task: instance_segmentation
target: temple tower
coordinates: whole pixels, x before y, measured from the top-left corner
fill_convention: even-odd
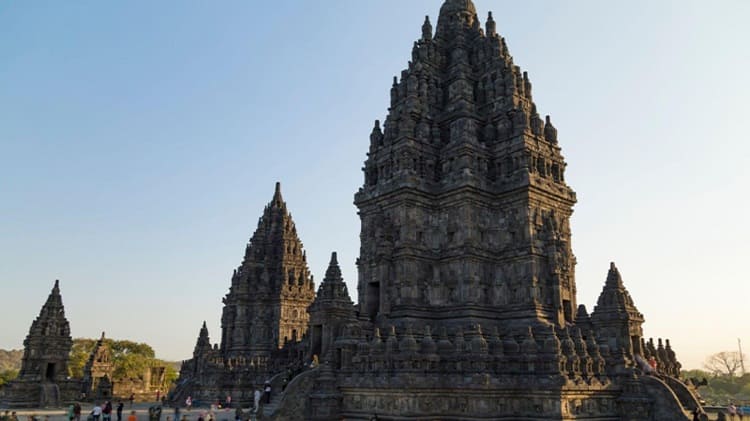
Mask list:
[[[273,198],[266,207],[255,232],[247,245],[243,262],[233,273],[229,292],[223,301],[221,352],[224,358],[267,358],[287,342],[299,341],[307,330],[308,320],[307,308],[313,300],[315,294],[313,278],[310,274],[302,244],[298,237],[294,222],[281,195],[280,184],[277,183]]]
[[[421,40],[415,41],[408,67],[393,82],[389,112],[382,127],[377,120],[370,136],[370,148],[364,167],[364,184],[354,198],[362,221],[358,287],[361,319],[383,324],[454,324],[479,323],[489,327],[503,321],[505,325],[525,326],[528,322],[551,322],[561,327],[574,321],[577,304],[569,220],[577,196],[565,182],[565,164],[551,118],[542,119],[532,98],[532,86],[527,74],[515,65],[503,38],[497,32],[491,12],[482,31],[473,3],[469,0],[448,0],[443,4],[434,36],[429,18],[424,21]]]
[[[592,324],[600,339],[606,343],[613,352],[613,364],[617,367],[624,367],[635,360],[635,354],[643,356],[641,345],[643,337],[642,325],[645,317],[637,309],[629,293],[625,287],[619,271],[613,261],[610,266],[605,284],[590,318]]]
[[[53,288],[41,310],[39,316],[33,321],[28,335],[24,341],[24,354],[18,379],[52,383],[66,379],[67,375],[68,356],[72,347],[72,341],[69,323],[66,318],[58,281],[56,280]]]
[[[112,387],[111,380],[114,367],[111,350],[106,341],[105,334],[104,331],[95,345],[84,368],[83,389],[89,398],[108,399],[112,397]]]
[[[337,253],[333,251],[324,279],[320,285],[315,300],[308,310],[310,317],[310,330],[308,339],[310,344],[308,359],[316,355],[322,359],[332,348],[334,339],[342,335],[347,325],[357,325],[357,320],[353,304],[349,295],[347,286],[343,279],[337,258]]]
[[[72,341],[69,323],[66,318],[58,280],[55,280],[54,286],[38,316],[32,323],[28,335],[24,341],[24,353],[18,378],[9,384],[4,392],[4,399],[9,407],[18,407],[56,406],[65,399],[75,397],[79,384],[68,379],[68,362]]]

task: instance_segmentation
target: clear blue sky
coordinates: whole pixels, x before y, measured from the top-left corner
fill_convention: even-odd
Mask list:
[[[212,340],[218,341],[221,297],[278,179],[318,281],[322,279],[330,252],[336,249],[351,293],[355,296],[359,224],[352,198],[363,179],[361,172],[373,120],[385,116],[392,76],[404,69],[426,13],[435,19],[442,0],[313,1],[145,1],[105,2],[4,1],[0,9],[0,348],[19,348],[55,279],[59,278],[74,337],[95,337],[104,329],[109,336],[149,342],[164,359],[182,359],[190,356],[202,321],[207,319]],[[670,337],[686,367],[699,367],[707,354],[735,349],[738,336],[750,347],[748,327],[750,232],[750,138],[747,126],[750,94],[750,1],[501,1],[475,0],[482,20],[491,9],[517,63],[529,72],[540,113],[552,115],[568,165],[568,181],[580,197],[573,219],[573,244],[577,259],[578,300],[592,309],[605,280],[609,262],[615,260],[637,305],[646,317],[646,335]]]

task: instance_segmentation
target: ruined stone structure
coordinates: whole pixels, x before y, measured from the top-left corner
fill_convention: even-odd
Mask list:
[[[206,402],[231,393],[235,402],[246,403],[252,401],[252,391],[272,374],[293,361],[302,361],[302,349],[299,345],[308,328],[309,317],[307,310],[315,297],[314,282],[307,265],[306,255],[277,182],[273,198],[266,207],[255,231],[246,248],[243,263],[232,273],[230,291],[223,300],[221,345],[211,345],[205,323],[201,330],[192,359],[183,364],[177,388],[171,395],[172,400],[182,401],[187,395]]]
[[[24,341],[24,353],[18,378],[7,385],[0,399],[5,407],[41,407],[58,406],[62,403],[77,397],[79,390],[79,382],[68,378],[68,360],[72,344],[69,324],[66,318],[58,281],[55,281],[54,286],[38,317],[33,321],[28,335]]]
[[[364,167],[364,184],[354,197],[361,219],[358,304],[353,306],[334,254],[309,312],[309,332],[303,339],[304,353],[284,354],[284,364],[304,356],[306,364],[317,355],[321,364],[296,376],[276,403],[262,412],[275,419],[350,420],[432,420],[532,420],[665,421],[689,419],[688,412],[699,406],[694,390],[678,379],[681,367],[670,344],[643,340],[643,317],[634,304],[615,265],[611,264],[604,287],[592,314],[576,301],[575,259],[571,246],[570,217],[577,197],[565,180],[565,163],[551,117],[542,118],[533,99],[530,78],[514,62],[490,12],[482,30],[472,0],[444,0],[435,31],[427,17],[407,68],[393,82],[389,112],[383,124],[375,122]],[[296,236],[269,235],[269,220],[283,220],[282,202],[278,193],[266,210],[246,254],[246,261],[233,277],[232,288],[225,301],[221,347],[211,347],[204,325],[193,359],[185,363],[184,382],[196,390],[229,388],[231,375],[217,388],[214,378],[234,365],[232,358],[269,357],[258,362],[271,373],[283,366],[271,350],[283,344],[283,300],[265,298],[280,284],[304,286],[293,290],[306,298],[296,300],[293,309],[300,310],[312,299],[304,258],[288,276],[281,263],[268,264],[268,246],[289,254],[288,262],[295,261]],[[267,314],[269,331],[254,331],[255,319]],[[254,299],[241,293],[247,278],[252,280]],[[653,376],[646,362],[653,355],[661,371]]]
[[[89,357],[88,361],[84,367],[82,383],[82,392],[88,397],[98,399],[111,399],[113,395],[112,373],[114,366],[112,359],[112,352],[105,340],[105,334],[103,331],[101,337],[97,342]]]

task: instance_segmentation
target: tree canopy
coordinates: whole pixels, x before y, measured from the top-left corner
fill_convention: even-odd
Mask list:
[[[118,381],[132,379],[143,379],[144,374],[151,366],[167,366],[167,381],[176,379],[176,372],[172,364],[155,358],[155,353],[152,347],[145,343],[139,343],[127,340],[117,340],[105,338],[105,343],[110,349],[112,353],[112,362],[114,367],[111,380]],[[73,341],[69,364],[69,373],[72,378],[82,378],[84,368],[91,353],[95,347],[98,340],[83,338],[78,338]]]
[[[750,374],[741,372],[741,361],[739,352],[724,351],[708,356],[704,365],[705,370],[683,370],[682,377],[700,380],[704,378],[708,380],[708,385],[699,389],[702,396],[709,404],[721,406],[727,405],[731,401],[739,402],[750,401]]]

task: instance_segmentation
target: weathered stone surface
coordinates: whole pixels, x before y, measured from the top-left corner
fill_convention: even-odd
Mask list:
[[[669,343],[645,341],[642,334],[643,315],[637,310],[614,263],[593,313],[577,303],[570,225],[576,195],[566,183],[559,136],[548,115],[543,120],[533,100],[530,77],[515,64],[490,12],[483,31],[471,0],[445,0],[435,30],[427,17],[407,68],[393,82],[388,116],[383,123],[375,122],[364,167],[364,184],[354,197],[362,221],[357,305],[352,304],[334,253],[309,314],[309,334],[300,342],[306,350],[276,356],[267,345],[279,346],[278,337],[251,332],[258,314],[276,315],[276,301],[241,297],[248,271],[244,262],[235,277],[225,305],[221,347],[211,348],[206,335],[200,338],[193,360],[185,364],[185,381],[195,381],[195,389],[216,391],[223,387],[216,378],[229,359],[262,357],[255,366],[272,373],[297,358],[295,368],[319,360],[319,368],[302,374],[305,387],[294,387],[294,399],[277,398],[276,419],[304,418],[315,420],[420,419],[463,420],[686,420],[688,411],[699,405],[690,389],[679,384],[679,363]],[[277,243],[256,232],[245,261],[267,262],[256,245]],[[267,272],[268,264],[249,265],[264,272],[253,278],[261,297],[276,272]],[[276,195],[258,227],[266,227],[269,220],[284,219]],[[657,359],[662,372],[646,378],[643,364],[651,356]],[[241,383],[243,377],[224,376],[224,385]],[[243,378],[253,377],[257,371],[247,371]],[[276,317],[265,323],[276,327]]]

